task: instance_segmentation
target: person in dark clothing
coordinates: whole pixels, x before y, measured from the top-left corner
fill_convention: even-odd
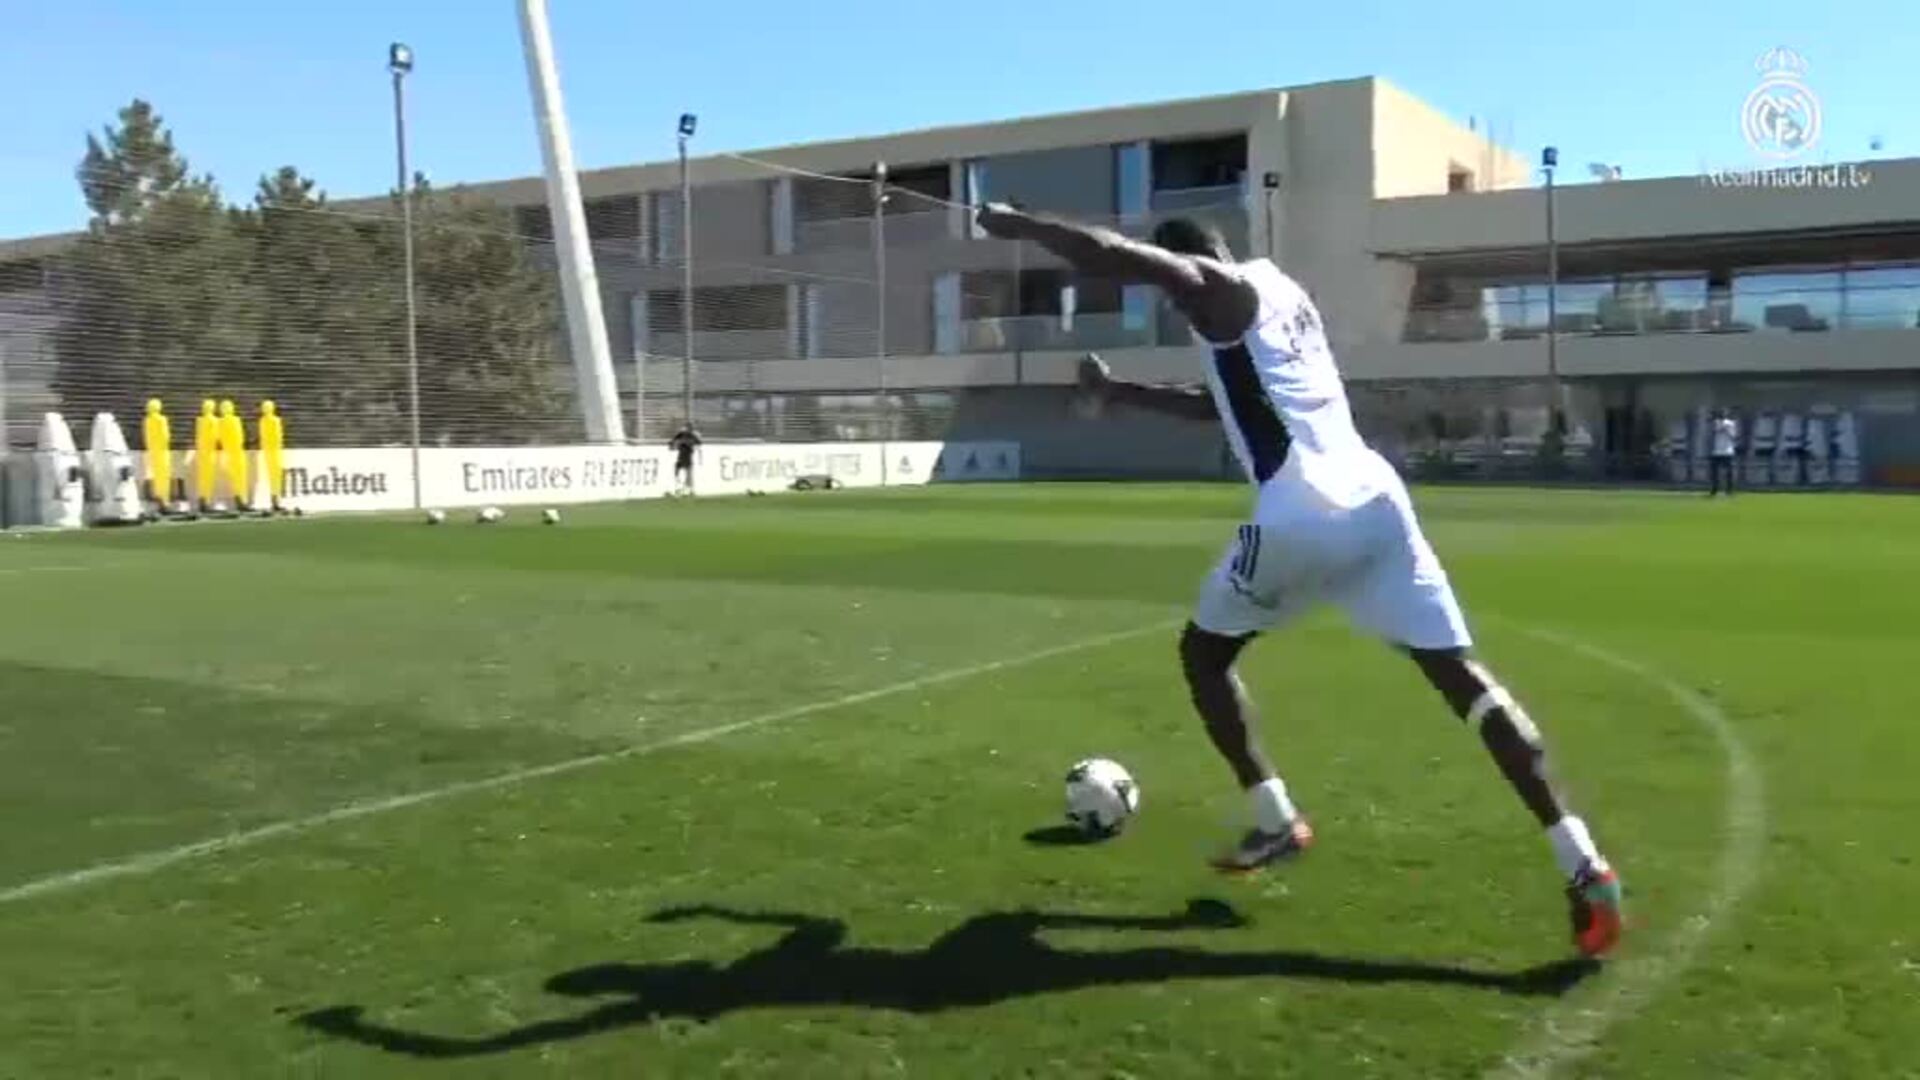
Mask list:
[[[693,494],[695,454],[704,441],[690,425],[686,425],[670,439],[669,446],[675,453],[674,474],[679,494]]]

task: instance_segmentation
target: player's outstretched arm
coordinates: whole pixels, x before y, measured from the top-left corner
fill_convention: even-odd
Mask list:
[[[1112,230],[1028,213],[1003,204],[990,204],[977,211],[977,222],[986,233],[1001,239],[1031,240],[1086,274],[1133,284],[1148,284],[1163,290],[1204,338],[1214,341],[1230,341],[1243,334],[1257,313],[1258,301],[1250,286],[1228,266],[1214,259],[1184,254],[1132,239]]]
[[[1178,296],[1203,288],[1206,279],[1196,260],[1127,237],[1111,229],[1068,222],[1048,216],[1028,213],[1004,204],[990,204],[978,210],[977,222],[984,231],[1000,239],[1031,240],[1086,273],[1133,283],[1154,285]]]
[[[1080,394],[1104,402],[1113,402],[1187,419],[1211,420],[1217,417],[1217,409],[1211,393],[1203,386],[1168,384],[1151,384],[1115,379],[1106,363],[1095,354],[1088,354],[1079,365]]]

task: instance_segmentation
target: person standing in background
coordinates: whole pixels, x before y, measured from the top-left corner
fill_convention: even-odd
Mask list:
[[[695,455],[703,440],[689,423],[671,438],[669,446],[675,453],[674,472],[678,493],[684,495],[693,494]]]
[[[1714,411],[1709,427],[1709,456],[1710,498],[1724,491],[1730,498],[1734,493],[1736,455],[1739,435],[1738,424],[1723,407]]]

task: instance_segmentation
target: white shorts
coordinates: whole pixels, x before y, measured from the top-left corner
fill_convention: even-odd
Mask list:
[[[1258,516],[1265,520],[1243,525],[1203,586],[1192,620],[1201,630],[1236,637],[1279,628],[1325,603],[1342,609],[1357,627],[1394,645],[1420,649],[1468,648],[1473,641],[1444,569],[1421,530],[1404,486],[1395,475],[1374,495],[1351,509],[1298,509]]]

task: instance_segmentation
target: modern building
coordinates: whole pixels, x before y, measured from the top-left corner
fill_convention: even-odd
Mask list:
[[[1129,377],[1174,381],[1198,376],[1186,327],[1149,290],[1076,277],[1039,250],[979,237],[961,205],[999,199],[1142,232],[1165,215],[1198,215],[1220,225],[1238,252],[1273,255],[1319,299],[1368,434],[1401,459],[1437,474],[1496,473],[1503,462],[1538,463],[1553,400],[1567,410],[1565,467],[1642,478],[1684,476],[1703,407],[1731,407],[1748,425],[1755,479],[1822,483],[1841,478],[1842,462],[1867,483],[1920,483],[1920,159],[1755,173],[1543,186],[1534,162],[1377,78],[691,159],[692,365],[686,364],[681,164],[672,162],[589,171],[580,176],[614,355],[631,417],[637,383],[649,439],[680,421],[684,369],[694,370],[698,422],[717,434],[792,439],[875,435],[1019,438],[1037,473],[1214,474],[1226,463],[1212,426],[1127,414],[1090,428],[1065,408],[1076,360],[1092,349]],[[535,241],[552,237],[541,178],[470,186],[470,193],[514,208],[519,231]],[[888,198],[875,215],[874,165],[885,163]]]

